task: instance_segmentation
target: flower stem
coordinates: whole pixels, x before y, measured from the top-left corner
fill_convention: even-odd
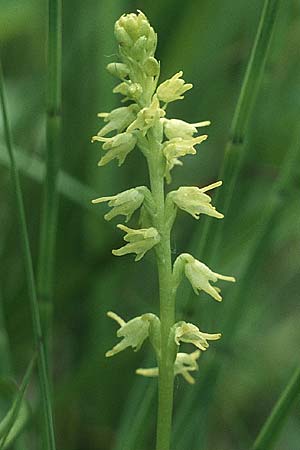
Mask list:
[[[170,239],[170,228],[165,221],[164,173],[160,170],[162,166],[160,159],[161,155],[156,148],[156,153],[152,153],[153,156],[148,160],[151,189],[156,208],[156,214],[154,218],[154,225],[158,231],[161,238],[160,242],[156,247],[156,253],[159,282],[160,306],[161,336],[161,352],[158,363],[159,367],[158,417],[157,418],[157,435],[156,450],[169,450],[170,445],[173,403],[174,373],[174,356],[176,352],[174,343],[174,352],[170,346],[169,336],[171,328],[174,324],[175,320],[175,294],[172,281],[172,269]]]

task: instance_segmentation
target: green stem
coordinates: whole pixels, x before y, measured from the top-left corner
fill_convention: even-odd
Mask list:
[[[170,446],[173,403],[174,375],[174,360],[175,348],[170,347],[171,344],[169,340],[170,331],[175,321],[175,294],[172,281],[172,268],[170,238],[170,228],[165,221],[164,173],[159,169],[163,166],[160,153],[156,149],[156,153],[152,153],[153,157],[148,159],[151,190],[156,207],[156,214],[154,218],[154,225],[158,231],[161,238],[160,242],[156,247],[156,252],[159,282],[160,304],[161,338],[161,352],[158,363],[159,367],[158,417],[157,418],[157,435],[156,450],[169,450]]]
[[[41,323],[34,276],[31,252],[29,242],[24,206],[21,188],[19,175],[16,164],[12,145],[12,141],[6,106],[2,66],[0,60],[0,94],[4,128],[4,134],[11,165],[12,182],[16,199],[17,213],[20,224],[21,236],[21,242],[23,253],[27,286],[30,303],[32,318],[33,330],[35,343],[38,350],[38,358],[39,380],[44,414],[46,437],[47,435],[47,450],[55,450],[55,444],[54,429],[49,380]]]
[[[38,278],[38,287],[39,297],[45,310],[45,330],[47,333],[51,324],[52,310],[52,293],[56,234],[57,226],[58,204],[58,198],[57,181],[59,168],[61,137],[61,52],[62,26],[62,9],[61,0],[49,0],[48,9],[48,68],[47,91],[47,104],[46,137],[47,144],[46,153],[46,169],[44,193],[44,199],[42,213]]]
[[[251,450],[269,450],[273,448],[280,431],[282,428],[284,421],[287,417],[289,412],[299,397],[300,391],[300,367],[297,367],[288,384],[282,393],[265,423],[260,432]]]

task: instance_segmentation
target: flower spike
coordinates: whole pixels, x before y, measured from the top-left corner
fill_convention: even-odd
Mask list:
[[[107,202],[110,209],[104,216],[107,221],[120,215],[125,217],[124,221],[128,222],[136,211],[140,209],[138,230],[122,224],[116,226],[124,232],[124,245],[120,248],[112,250],[113,255],[120,256],[133,253],[137,262],[150,250],[155,247],[159,283],[161,319],[150,312],[134,318],[127,322],[111,311],[107,315],[120,325],[117,331],[118,343],[105,354],[110,357],[129,347],[137,352],[148,337],[154,350],[158,367],[138,369],[135,373],[150,377],[160,376],[159,397],[163,405],[158,414],[158,423],[170,420],[172,413],[172,395],[165,395],[165,390],[172,394],[173,376],[180,375],[190,384],[194,383],[193,372],[198,371],[198,360],[201,354],[209,348],[210,342],[222,338],[220,333],[204,333],[196,325],[183,321],[174,323],[176,296],[177,289],[184,275],[188,279],[196,294],[203,290],[217,301],[222,301],[221,290],[213,284],[220,280],[234,282],[236,278],[218,274],[186,252],[178,256],[171,271],[170,235],[179,208],[199,220],[201,213],[221,220],[224,215],[213,206],[209,191],[222,185],[221,180],[201,188],[197,186],[183,186],[165,195],[164,184],[171,182],[171,172],[174,167],[182,164],[182,157],[196,154],[196,146],[207,140],[208,134],[201,134],[202,128],[209,126],[210,120],[192,123],[166,117],[167,104],[184,98],[184,94],[192,88],[192,84],[184,82],[182,70],[178,72],[169,79],[159,84],[160,62],[156,58],[157,35],[144,14],[139,12],[123,15],[115,22],[115,35],[119,49],[119,61],[108,64],[107,70],[119,80],[112,93],[122,94],[121,106],[110,111],[97,114],[105,122],[91,142],[101,142],[104,154],[97,165],[102,166],[115,159],[120,167],[128,155],[137,146],[145,158],[148,167],[150,188],[140,186],[126,190],[115,195],[102,197],[91,200],[94,204]],[[182,344],[193,344],[197,350],[189,354],[177,352]]]
[[[124,240],[129,243],[119,249],[111,251],[116,256],[122,256],[126,254],[132,253],[136,253],[135,261],[139,261],[145,254],[149,250],[154,246],[160,241],[160,237],[158,231],[153,227],[141,229],[132,229],[124,225],[120,224],[116,226],[123,231],[127,233],[124,237]]]

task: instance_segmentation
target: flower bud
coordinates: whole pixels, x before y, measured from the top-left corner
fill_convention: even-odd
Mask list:
[[[183,94],[187,91],[193,87],[193,85],[189,83],[185,84],[185,81],[179,77],[182,77],[183,73],[182,70],[174,75],[171,79],[167,80],[158,86],[157,91],[158,98],[164,102],[167,103],[181,99],[184,99]]]
[[[160,69],[160,65],[158,61],[153,57],[149,57],[144,64],[143,68],[147,75],[155,77],[159,75]]]
[[[149,250],[154,246],[160,241],[160,237],[158,231],[153,227],[141,229],[132,229],[121,224],[116,226],[123,231],[127,233],[124,237],[124,240],[129,243],[119,249],[111,251],[116,256],[122,256],[126,254],[132,253],[136,253],[135,261],[139,261],[145,254]]]
[[[133,134],[125,132],[126,133],[120,133],[113,137],[109,138],[98,136],[92,136],[92,142],[99,141],[104,142],[103,146],[103,150],[108,150],[106,154],[101,159],[97,165],[101,166],[105,165],[114,159],[118,159],[118,164],[120,167],[123,163],[126,157],[134,148],[136,144],[137,139]]]
[[[113,209],[103,217],[107,220],[110,220],[118,215],[124,215],[126,218],[126,222],[128,222],[135,211],[143,204],[144,198],[143,189],[148,189],[145,187],[141,187],[139,188],[133,188],[120,193],[114,196],[105,197],[97,198],[91,202],[95,204],[98,203],[107,202],[110,207]]]
[[[115,62],[107,65],[107,69],[111,75],[112,75],[120,79],[122,79],[126,78],[129,74],[129,68],[126,64],[122,63],[115,63]]]
[[[141,61],[150,56],[154,56],[157,43],[157,39],[156,34],[143,13],[139,11],[138,14],[131,13],[131,14],[122,15],[115,25],[115,36],[120,46],[120,52],[125,58],[130,57],[136,60]]]
[[[164,132],[167,138],[170,140],[174,138],[191,139],[196,132],[197,134],[197,128],[206,126],[210,125],[210,121],[205,121],[191,124],[179,119],[162,119],[164,126]]]
[[[143,92],[142,87],[139,83],[134,83],[130,81],[125,81],[127,82],[123,82],[118,85],[113,89],[113,93],[119,93],[123,95],[127,98],[133,100],[138,100],[141,96]]]
[[[173,191],[168,194],[168,197],[175,203],[177,207],[185,211],[193,216],[194,218],[199,219],[200,214],[205,214],[214,217],[219,218],[223,218],[224,216],[216,210],[216,208],[211,205],[211,198],[203,192],[207,192],[206,191],[222,185],[221,181],[215,183],[205,187],[201,189],[197,187],[189,186],[191,187],[180,187],[177,191]]]

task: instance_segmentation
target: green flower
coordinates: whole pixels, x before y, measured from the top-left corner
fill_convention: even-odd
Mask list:
[[[103,216],[106,220],[110,220],[118,215],[124,215],[126,218],[126,222],[128,222],[133,214],[142,204],[144,200],[144,191],[148,189],[145,187],[138,187],[127,190],[116,195],[112,196],[103,197],[92,200],[92,203],[96,204],[99,203],[108,202],[108,206],[112,207],[112,210]]]
[[[207,139],[208,135],[204,135],[193,138],[187,139],[178,138],[174,138],[168,141],[163,144],[163,153],[166,159],[165,175],[168,183],[171,181],[170,171],[172,170],[174,166],[178,165],[182,165],[182,163],[178,158],[182,157],[188,154],[196,154],[196,149],[193,147],[197,144],[199,144]]]
[[[157,123],[161,117],[164,117],[165,111],[159,107],[159,101],[156,95],[154,95],[150,106],[145,108],[141,109],[137,116],[136,120],[132,122],[129,126],[127,130],[128,131],[140,130],[145,137],[147,131]]]
[[[190,375],[190,372],[196,371],[200,368],[199,367],[197,363],[197,358],[198,360],[201,354],[201,353],[198,349],[196,351],[190,354],[184,353],[178,353],[175,361],[174,368],[174,374],[177,375],[182,375],[185,380],[190,384],[194,384],[195,382],[194,378]]]
[[[194,218],[199,219],[200,214],[205,214],[214,217],[223,219],[224,215],[218,212],[215,207],[211,206],[211,198],[203,192],[205,192],[222,185],[222,181],[219,181],[208,186],[201,188],[191,186],[189,187],[181,187],[177,190],[173,191],[168,194],[168,198],[175,203],[177,207],[185,211],[193,216]]]
[[[169,140],[176,138],[191,139],[196,132],[197,134],[197,128],[202,127],[208,126],[212,123],[209,121],[204,121],[191,124],[179,119],[162,119],[164,127],[164,132],[166,136]]]
[[[98,164],[100,166],[105,165],[114,159],[118,159],[118,164],[120,167],[123,163],[126,157],[134,148],[136,144],[137,140],[135,136],[131,133],[124,132],[116,135],[110,138],[103,137],[97,135],[92,137],[92,142],[98,141],[100,142],[104,142],[103,146],[103,150],[108,150],[106,154],[100,160]]]
[[[124,240],[129,243],[119,249],[111,251],[116,256],[122,256],[126,254],[132,253],[136,253],[135,261],[139,261],[145,254],[149,250],[154,246],[160,241],[160,237],[158,231],[154,227],[139,229],[132,229],[124,225],[120,224],[116,226],[123,231],[127,233],[124,237]]]
[[[112,350],[107,351],[105,356],[110,357],[122,351],[128,347],[132,347],[135,352],[140,349],[144,341],[149,335],[149,331],[150,323],[153,319],[157,319],[155,315],[150,313],[145,314],[141,316],[136,317],[127,322],[126,323],[123,319],[113,312],[109,311],[107,315],[118,323],[120,327],[117,332],[117,337],[123,338],[121,342],[114,346]]]
[[[190,282],[193,288],[195,293],[198,295],[201,289],[210,295],[217,301],[222,301],[222,298],[220,294],[220,289],[211,285],[209,281],[215,282],[219,279],[231,282],[235,282],[235,278],[230,276],[225,276],[214,272],[210,269],[203,263],[196,259],[190,254],[186,253],[179,255],[175,262],[173,271],[175,284],[179,284],[183,271]]]
[[[198,370],[198,366],[197,361],[201,354],[200,350],[196,350],[196,351],[190,354],[184,353],[177,353],[176,359],[174,365],[174,376],[178,375],[182,375],[185,380],[190,384],[194,384],[195,382],[194,378],[190,374],[190,372]],[[148,377],[157,377],[159,373],[158,366],[153,368],[140,368],[136,370],[136,374]]]
[[[108,123],[96,134],[101,137],[106,135],[115,130],[119,133],[124,131],[127,126],[136,119],[137,105],[134,104],[129,106],[117,108],[109,113],[98,113],[98,117],[104,118],[104,122]]]
[[[193,85],[189,83],[186,84],[184,80],[181,78],[184,72],[180,71],[181,72],[176,73],[172,78],[167,80],[159,85],[157,89],[157,94],[159,99],[165,103],[169,103],[184,98],[183,94],[187,91],[193,87]]]
[[[198,327],[192,324],[182,321],[174,324],[174,335],[175,343],[179,346],[181,342],[186,343],[190,343],[196,346],[199,350],[205,351],[209,347],[208,340],[217,340],[221,338],[221,333],[212,334],[204,333],[200,331]]]

